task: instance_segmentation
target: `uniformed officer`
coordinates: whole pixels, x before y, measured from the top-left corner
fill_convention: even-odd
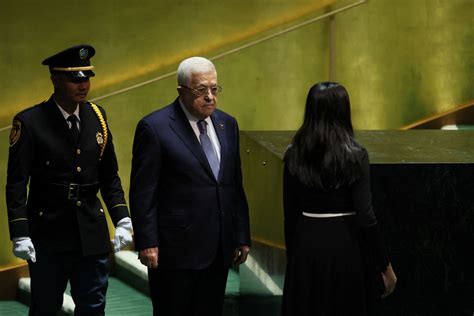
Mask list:
[[[62,305],[64,291],[69,279],[71,287],[71,293],[76,306],[75,315],[103,315],[109,269],[108,255],[112,249],[104,209],[96,194],[100,191],[116,229],[115,237],[112,242],[116,252],[132,242],[132,226],[118,172],[118,166],[111,135],[104,110],[100,107],[86,100],[94,67],[89,62],[95,51],[90,45],[79,45],[67,49],[44,60],[43,65],[49,66],[54,93],[49,100],[20,112],[14,118],[11,131],[6,190],[10,235],[13,242],[13,252],[17,257],[28,260],[31,282],[31,298],[30,315],[55,315]]]

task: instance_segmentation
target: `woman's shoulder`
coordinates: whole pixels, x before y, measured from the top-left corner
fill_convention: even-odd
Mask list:
[[[366,156],[368,156],[368,152],[366,148],[354,139],[352,139],[352,146],[350,147],[354,148],[354,150],[358,157],[362,158]]]
[[[360,145],[359,145],[357,150],[356,153],[357,158],[362,164],[369,161],[369,154],[366,148]]]
[[[359,146],[358,154],[362,157],[366,157],[367,156],[368,158],[368,152],[366,148],[360,145]]]

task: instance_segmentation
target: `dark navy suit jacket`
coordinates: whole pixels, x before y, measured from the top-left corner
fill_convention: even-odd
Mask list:
[[[211,117],[221,148],[220,172],[217,181],[214,177],[206,157],[194,132],[177,99],[173,103],[144,117],[137,125],[134,141],[130,193],[131,216],[134,224],[135,246],[138,250],[159,246],[159,264],[161,268],[186,269],[202,269],[208,267],[215,257],[220,245],[225,265],[231,266],[234,249],[240,245],[250,245],[248,206],[242,184],[239,145],[239,131],[236,119],[216,108]]]

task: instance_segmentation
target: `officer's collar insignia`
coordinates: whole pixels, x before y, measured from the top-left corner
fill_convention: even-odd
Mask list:
[[[224,124],[220,122],[218,125],[219,128],[223,130],[224,128]]]
[[[97,132],[96,134],[96,138],[98,145],[102,146],[104,144],[104,140],[103,135],[101,132]]]
[[[79,50],[79,56],[81,60],[82,58],[82,60],[87,58],[88,56],[88,50],[89,49],[83,48]]]
[[[12,124],[12,126],[10,134],[10,147],[14,146],[16,144],[20,137],[21,133],[21,123],[20,121],[15,119]]]

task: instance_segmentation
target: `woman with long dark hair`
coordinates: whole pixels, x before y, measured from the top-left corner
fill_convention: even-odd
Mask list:
[[[285,154],[284,181],[284,220],[286,248],[288,261],[283,295],[282,314],[286,316],[295,315],[367,315],[370,308],[368,290],[366,257],[369,252],[380,275],[381,295],[386,296],[393,292],[396,282],[396,277],[389,261],[372,207],[371,200],[368,152],[355,141],[351,120],[349,95],[342,85],[330,81],[313,85],[308,94],[303,124],[294,137],[292,144]]]

